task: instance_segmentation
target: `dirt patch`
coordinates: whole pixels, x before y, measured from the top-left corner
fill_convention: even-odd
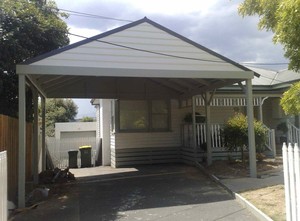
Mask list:
[[[241,193],[241,195],[249,201],[259,209],[266,214],[275,221],[282,221],[286,220],[285,207],[284,185],[275,185],[277,186],[273,186]]]
[[[249,175],[249,162],[244,163],[238,160],[233,161],[233,160],[229,161],[227,160],[222,160],[218,161],[214,161],[213,164],[207,167],[206,168],[209,173],[213,174],[219,178],[233,178],[248,177]],[[282,158],[280,157],[275,158],[277,159],[265,159],[261,161],[257,162],[257,171],[259,176],[277,171],[278,170],[282,169]]]

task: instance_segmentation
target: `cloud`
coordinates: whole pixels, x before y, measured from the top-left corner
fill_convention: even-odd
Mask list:
[[[188,0],[184,1],[180,0],[168,0],[162,1],[154,0],[150,1],[134,0],[101,0],[77,0],[68,5],[68,1],[57,0],[58,6],[60,8],[88,13],[98,15],[135,21],[146,16],[150,19],[198,43],[231,59],[238,62],[257,62],[262,63],[287,62],[283,55],[283,50],[281,45],[274,45],[272,41],[272,32],[260,31],[257,28],[258,17],[247,17],[243,18],[239,16],[237,10],[239,1],[214,0],[210,1]],[[98,34],[126,24],[129,22],[100,19],[95,19],[71,15],[67,21],[70,27],[79,34],[91,36],[91,34]]]

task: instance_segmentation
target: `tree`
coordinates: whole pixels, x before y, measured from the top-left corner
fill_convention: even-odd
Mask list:
[[[16,73],[16,64],[20,63],[30,58],[69,44],[68,33],[68,29],[66,24],[61,18],[62,16],[66,16],[66,14],[60,13],[57,8],[55,2],[42,0],[1,0],[0,3],[0,83],[0,113],[15,117],[18,115],[18,81]],[[32,104],[30,97],[26,104]],[[27,90],[30,95],[31,91],[27,89]],[[29,109],[28,113],[33,113]]]
[[[72,99],[47,99],[46,102],[46,135],[49,136],[54,136],[55,130],[55,123],[58,122],[68,122],[74,120],[77,114],[78,107],[77,106]]]
[[[84,122],[93,122],[94,120],[94,118],[86,116],[85,117],[81,117],[83,118],[79,121]]]
[[[274,34],[273,41],[276,43],[281,43],[284,47],[285,51],[285,55],[290,61],[289,65],[289,69],[296,71],[300,71],[300,11],[300,0],[244,0],[244,2],[240,5],[239,9],[239,13],[243,16],[247,16],[258,15],[260,18],[258,26],[261,29],[271,30]]]
[[[300,113],[300,81],[292,85],[290,89],[284,93],[282,98],[280,102],[281,105],[286,114],[295,115],[299,115]]]

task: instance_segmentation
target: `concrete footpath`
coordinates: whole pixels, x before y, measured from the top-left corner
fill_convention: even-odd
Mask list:
[[[283,170],[277,171],[279,170],[262,175],[258,178],[245,177],[241,178],[229,179],[220,179],[220,182],[228,188],[233,192],[239,193],[242,192],[249,190],[258,189],[266,187],[271,186],[282,184],[284,184]]]

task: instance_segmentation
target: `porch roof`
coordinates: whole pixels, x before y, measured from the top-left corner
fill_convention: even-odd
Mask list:
[[[132,23],[53,51],[29,60],[17,66],[17,74],[25,74],[31,82],[45,97],[54,98],[153,98],[161,97],[178,98],[191,96],[253,78],[253,71],[174,32],[148,19],[148,17]]]

